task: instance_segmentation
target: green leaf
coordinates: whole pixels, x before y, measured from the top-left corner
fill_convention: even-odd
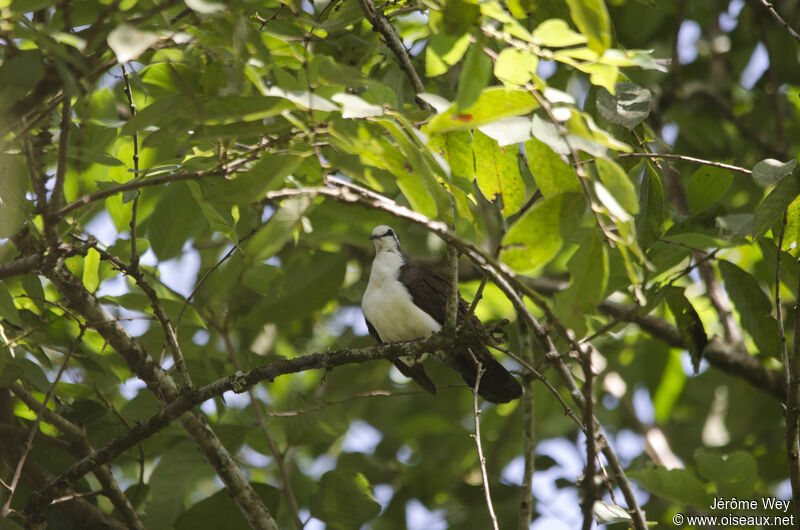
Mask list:
[[[784,231],[783,250],[787,250],[793,245],[800,241],[800,196],[789,205],[787,212],[787,223]],[[776,236],[776,244],[778,239]]]
[[[281,281],[283,276],[283,271],[278,267],[269,265],[262,263],[258,263],[253,266],[248,268],[245,272],[242,278],[243,284],[254,291],[264,294],[268,294],[275,289],[276,282]]]
[[[551,148],[539,140],[535,138],[525,142],[525,152],[528,166],[540,191],[545,197],[564,192],[581,192],[581,187],[575,170],[561,159]]]
[[[752,170],[752,177],[758,183],[765,186],[769,186],[774,185],[783,178],[790,174],[798,164],[798,160],[794,159],[784,163],[774,159],[765,159],[755,164]]]
[[[157,34],[149,31],[143,31],[127,24],[122,24],[114,29],[108,34],[107,41],[109,46],[116,55],[118,63],[123,64],[137,58],[151,46],[157,42],[159,38]]]
[[[273,214],[266,224],[261,227],[245,245],[245,253],[252,262],[262,262],[270,258],[282,248],[286,242],[292,238],[295,229],[311,204],[311,198],[305,195],[285,199],[279,208]]]
[[[751,335],[760,354],[780,359],[778,324],[772,314],[772,302],[753,276],[727,260],[720,260],[718,264],[725,284],[725,288],[739,315],[742,327]]]
[[[598,111],[603,117],[616,124],[631,129],[646,119],[650,112],[651,98],[650,91],[633,83],[621,82],[615,84],[615,92],[614,96],[604,88],[600,88],[597,92],[596,102]]]
[[[533,33],[534,42],[539,45],[549,47],[559,47],[572,46],[586,43],[588,39],[583,35],[572,30],[564,20],[555,18],[546,20],[537,26]]]
[[[793,172],[780,180],[777,185],[757,207],[752,229],[752,233],[755,239],[760,238],[781,219],[788,206],[800,195],[800,172],[795,173]]]
[[[636,218],[636,230],[640,247],[644,250],[648,249],[652,244],[659,240],[663,232],[664,216],[664,203],[663,188],[659,174],[647,163],[641,186],[639,209],[640,213]]]
[[[23,50],[16,53],[12,56],[6,56],[0,67],[0,113],[4,112],[30,93],[43,77],[44,73],[43,59],[41,54],[35,50]]]
[[[536,75],[538,64],[538,57],[530,52],[509,47],[502,50],[499,54],[494,66],[494,75],[500,80],[507,84],[515,86],[521,86],[528,82]]]
[[[539,105],[535,98],[528,91],[520,89],[509,89],[501,87],[491,87],[484,90],[476,102],[469,109],[457,110],[456,105],[451,106],[448,110],[434,117],[429,124],[427,129],[428,133],[439,133],[456,130],[472,129],[504,118],[522,115],[536,109]]]
[[[478,23],[480,15],[480,8],[476,0],[447,0],[442,13],[442,21],[445,32],[451,35],[463,35],[471,30],[474,25]]]
[[[466,131],[454,131],[443,134],[433,134],[429,140],[429,147],[444,157],[450,168],[454,184],[467,193],[473,192],[472,181],[475,175],[475,166],[470,133]]]
[[[27,217],[28,204],[25,197],[28,180],[24,169],[19,158],[0,154],[0,238],[9,238],[18,232],[24,224]]]
[[[564,290],[556,293],[554,297],[554,310],[568,328],[573,329],[578,336],[582,336],[586,330],[585,317],[596,313],[597,304],[604,298],[609,274],[609,262],[607,252],[603,240],[597,230],[592,229],[585,232],[585,236],[580,239],[578,248],[567,264],[570,275],[570,285]]]
[[[380,504],[373,498],[368,481],[361,473],[333,470],[325,473],[321,478],[317,487],[311,497],[310,507],[312,515],[324,522],[332,528],[337,529],[357,528],[377,516],[381,509]]]
[[[84,259],[82,280],[85,287],[89,292],[95,292],[99,284],[99,276],[100,254],[96,249],[91,248],[87,251],[87,255]]]
[[[609,15],[604,0],[566,0],[570,10],[571,17],[582,34],[586,36],[588,40],[588,46],[598,54],[602,54],[611,44],[611,36]]]
[[[709,166],[701,166],[692,175],[689,182],[687,193],[690,212],[694,214],[705,211],[723,196],[733,181],[733,175],[730,170]]]
[[[680,353],[674,350],[669,351],[667,361],[662,371],[658,386],[653,396],[653,404],[655,411],[655,419],[660,424],[666,424],[670,419],[673,409],[681,394],[686,382],[686,377],[681,364]]]
[[[175,521],[174,528],[178,530],[214,530],[224,528],[228,530],[248,530],[250,527],[233,499],[229,490],[224,488],[194,504]],[[274,517],[282,503],[283,495],[279,489],[262,483],[250,483],[250,485],[263,502]]]
[[[675,503],[684,508],[692,507],[703,510],[708,508],[711,503],[711,499],[698,479],[687,471],[682,469],[676,469],[668,470],[661,467],[628,473],[630,477],[634,478],[643,488],[662,498]]]
[[[23,325],[17,309],[14,304],[13,298],[4,282],[0,282],[0,315],[14,325],[21,327]]]
[[[639,210],[638,198],[635,190],[633,184],[626,173],[619,165],[612,161],[604,158],[596,158],[595,163],[601,181],[604,186],[613,196],[619,205],[631,214],[637,214]]]
[[[432,35],[426,49],[426,55],[425,60],[427,77],[434,77],[446,73],[450,67],[454,65],[460,61],[469,47],[470,43],[470,35],[466,33],[456,36],[448,35],[442,32]]]
[[[729,455],[721,456],[705,451],[701,451],[696,454],[696,461],[699,474],[715,484],[719,495],[728,499],[735,497],[742,499],[748,498],[753,494],[758,475],[756,461],[750,454],[743,451],[737,451]]]
[[[686,297],[682,288],[671,286],[665,288],[665,299],[674,317],[685,346],[689,351],[691,355],[695,374],[697,373],[702,357],[705,348],[708,343],[708,339],[702,322],[696,311]]]
[[[517,272],[523,273],[530,272],[547,263],[558,253],[566,237],[572,234],[585,209],[586,203],[584,195],[576,193],[563,193],[540,200],[511,226],[502,241],[501,260]]]
[[[175,520],[183,513],[185,498],[188,489],[201,479],[212,474],[203,456],[188,442],[184,441],[165,452],[155,468],[148,482],[151,494],[144,511],[146,515],[144,521],[145,526],[149,529],[158,530],[172,528]]]
[[[475,43],[471,44],[466,54],[459,80],[455,103],[457,108],[463,111],[475,104],[484,89],[488,84],[492,70],[492,61],[489,57],[483,50],[484,43],[482,38]]]
[[[206,222],[203,214],[186,183],[182,182],[176,182],[167,186],[148,221],[148,238],[154,252],[159,260],[166,260],[180,255],[184,244],[202,230]]]
[[[491,202],[502,196],[503,213],[506,217],[517,211],[524,204],[525,192],[524,183],[520,174],[517,160],[519,148],[515,145],[500,147],[497,142],[479,131],[475,131],[473,139],[473,150],[475,157],[475,172],[479,188],[485,197]]]
[[[26,274],[21,276],[21,283],[26,293],[32,300],[39,310],[43,310],[45,306],[45,295],[40,278],[37,274]]]

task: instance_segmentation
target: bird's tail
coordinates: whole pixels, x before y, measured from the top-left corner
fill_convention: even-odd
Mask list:
[[[409,365],[405,363],[402,360],[398,359],[393,362],[394,364],[403,375],[414,380],[418,384],[427,392],[434,395],[437,394],[437,388],[427,375],[421,363],[416,363]]]
[[[518,398],[522,395],[522,387],[512,374],[500,364],[484,346],[466,348],[455,355],[455,367],[469,387],[474,389],[477,372],[476,358],[481,365],[482,373],[478,390],[478,394],[485,399],[493,403],[505,403]]]

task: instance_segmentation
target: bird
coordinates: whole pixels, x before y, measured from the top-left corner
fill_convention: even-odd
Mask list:
[[[421,265],[409,262],[403,254],[396,232],[390,226],[380,225],[375,227],[369,239],[373,241],[375,256],[361,304],[362,309],[370,335],[379,343],[410,340],[428,337],[442,329],[445,319],[448,284],[443,278]],[[452,353],[439,356],[443,363],[459,373],[470,388],[474,388],[477,375],[476,359],[481,363],[483,371],[477,393],[486,400],[495,403],[507,403],[521,396],[522,388],[514,376],[499,363],[482,343],[476,342],[463,346],[459,346]],[[421,358],[417,361],[399,359],[392,361],[403,375],[412,379],[430,394],[437,394],[437,387],[425,372]],[[470,306],[459,296],[457,325],[461,324],[468,315]],[[469,319],[474,326],[481,327],[481,321],[472,314]]]

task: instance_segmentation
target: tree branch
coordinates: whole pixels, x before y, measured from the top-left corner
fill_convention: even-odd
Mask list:
[[[119,353],[134,373],[143,380],[165,406],[169,406],[180,395],[174,382],[153,360],[135,339],[131,337],[119,323],[115,321],[94,296],[87,292],[79,280],[66,269],[62,258],[52,269],[43,272],[74,309],[83,315],[87,322],[91,322],[100,335]],[[197,446],[214,468],[249,523],[252,527],[277,530],[277,525],[269,512],[251,486],[236,462],[200,414],[189,414],[181,419],[181,423]],[[55,491],[49,487],[44,491],[34,492],[31,496],[25,510],[28,517],[39,521],[44,515],[44,509],[52,499]]]
[[[411,63],[411,57],[391,24],[381,10],[375,6],[373,0],[360,0],[362,8],[367,19],[373,27],[373,30],[382,34],[386,43],[398,59],[399,65],[408,78],[416,94],[424,93],[425,89],[422,81]],[[428,107],[427,103],[421,102],[422,106]]]
[[[704,358],[718,368],[732,375],[742,378],[758,389],[769,393],[784,402],[786,394],[786,387],[779,372],[764,367],[757,357],[751,355],[739,345],[728,344],[714,338],[707,346],[704,352]],[[663,320],[656,317],[638,315],[636,308],[607,300],[599,304],[599,309],[603,312],[613,316],[622,316],[623,320],[637,324],[644,330],[673,347],[684,348],[684,342],[677,328]]]
[[[5,502],[0,510],[0,515],[7,517],[9,512],[12,500],[22,472],[22,469],[33,446],[33,441],[39,429],[43,416],[42,409],[46,408],[47,403],[53,396],[55,389],[63,374],[73,353],[81,342],[86,328],[85,325],[81,325],[79,333],[72,343],[64,358],[54,379],[50,386],[43,402],[42,407],[37,413],[36,418],[30,429],[29,433],[24,445],[23,450],[18,462],[9,488],[9,492]]]
[[[43,259],[42,254],[31,254],[3,264],[0,264],[0,280],[18,275],[25,274],[35,271],[42,265]]]
[[[15,382],[9,385],[9,390],[28,406],[30,410],[42,415],[44,421],[54,426],[71,439],[79,457],[85,457],[94,451],[89,442],[84,430],[57,413],[44,406],[19,383]],[[93,472],[103,488],[103,494],[108,497],[115,508],[123,518],[129,527],[138,530],[144,530],[145,528],[129,499],[119,487],[110,470],[106,465],[96,467]]]
[[[278,447],[267,426],[265,415],[261,403],[256,397],[252,389],[246,390],[260,429],[266,441],[280,473],[282,488],[291,509],[295,526],[299,530],[303,530],[304,526],[300,517],[298,504],[291,486],[290,475],[284,454]],[[211,322],[221,335],[230,360],[237,372],[242,369],[236,351],[231,342],[228,330],[219,325],[215,320],[211,319]]]
[[[311,354],[291,359],[282,359],[244,373],[238,372],[199,388],[187,389],[177,395],[156,414],[147,420],[139,423],[125,435],[117,439],[75,463],[57,478],[37,493],[37,499],[29,505],[31,509],[45,506],[58,490],[74,482],[99,465],[108,463],[133,446],[148,438],[197,405],[209,399],[220,396],[227,391],[241,393],[261,381],[273,382],[279,376],[315,369],[330,369],[338,366],[380,359],[392,360],[406,356],[418,357],[426,353],[453,348],[454,344],[468,343],[479,338],[488,339],[493,331],[491,327],[482,329],[472,328],[472,332],[455,338],[441,334],[436,334],[425,340],[381,344],[361,349],[348,349],[332,352]]]

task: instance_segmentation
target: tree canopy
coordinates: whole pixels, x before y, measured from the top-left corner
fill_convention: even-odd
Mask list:
[[[0,0],[0,528],[63,528],[557,528],[607,524],[644,530],[650,521],[671,525],[692,515],[791,516],[800,507],[800,309],[800,171],[796,169],[800,140],[800,14],[796,0],[709,2],[641,0],[430,0],[422,1],[326,0]],[[359,306],[374,255],[368,236],[379,223],[395,227],[407,255],[449,278],[486,327],[449,326],[429,339],[376,346],[368,335]],[[431,359],[425,364],[440,393],[429,396],[385,360],[447,351],[466,338],[485,340],[525,386],[523,398],[498,406],[483,403],[456,373]],[[758,508],[714,506],[730,499],[759,500]],[[793,499],[791,509],[761,504],[762,499]]]

